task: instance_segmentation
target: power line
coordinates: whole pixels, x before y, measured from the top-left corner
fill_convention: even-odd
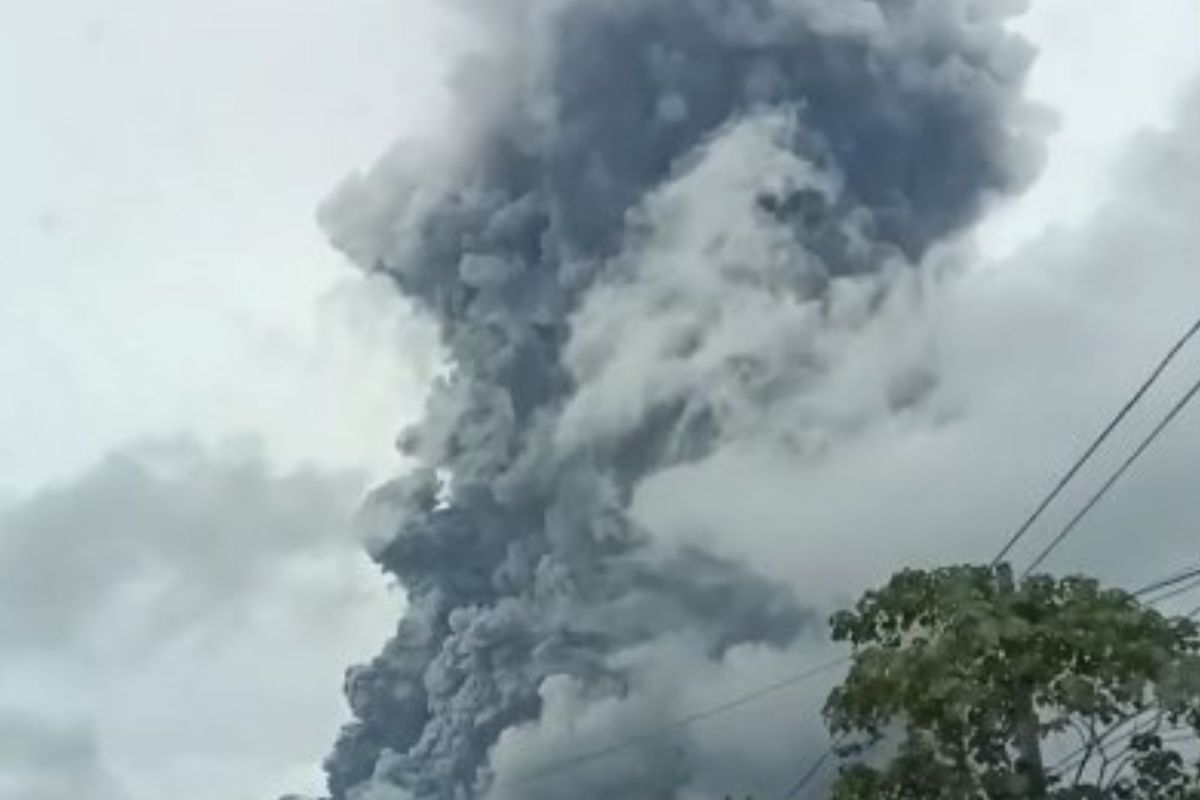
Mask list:
[[[1197,577],[1181,586],[1156,598],[1148,603],[1151,605],[1158,605],[1200,587],[1200,577]]]
[[[1023,572],[1022,577],[1027,576],[1047,558],[1075,528],[1079,523],[1148,448],[1186,405],[1200,392],[1200,380],[1197,380],[1172,407],[1168,412],[1091,498]]]
[[[1148,602],[1148,605],[1156,605],[1193,589],[1200,588],[1200,567],[1196,567],[1150,583],[1130,593],[1135,597],[1140,596],[1185,582],[1183,586],[1177,588]],[[836,745],[827,750],[811,764],[793,785],[781,796],[781,800],[794,800],[800,793],[816,776],[824,764],[836,751]],[[1051,772],[1059,772],[1076,766],[1077,762],[1071,763],[1086,747],[1080,747],[1077,751],[1067,756],[1052,768]],[[1190,618],[1200,617],[1200,606],[1183,616]],[[1189,733],[1188,740],[1193,735]]]
[[[782,795],[781,800],[792,800],[800,795],[798,794],[813,780],[827,760],[835,753],[836,745],[825,751],[811,764],[794,784]]]
[[[1089,742],[1081,745],[1057,762],[1048,770],[1049,774],[1055,774],[1061,777],[1067,770],[1079,768],[1081,760],[1085,764],[1095,755],[1103,756],[1104,748],[1127,743],[1141,732],[1137,727],[1107,742],[1105,740],[1109,733],[1114,732],[1128,722],[1137,720],[1137,716],[1117,723],[1105,733]],[[1188,729],[1186,725],[1181,725],[1162,732],[1161,744],[1171,744],[1194,741],[1197,737],[1195,732]]]
[[[713,707],[698,711],[665,724],[625,738],[603,747],[560,760],[541,769],[512,779],[498,782],[497,786],[513,787],[536,782],[611,755],[643,742],[656,739],[663,734],[673,732],[728,712],[767,696],[792,687],[848,662],[850,658],[843,656],[778,682],[760,688]],[[997,565],[1019,541],[1087,461],[1153,385],[1181,349],[1200,329],[1199,317],[1173,345],[1137,390],[1022,524],[992,561],[991,566]],[[1143,442],[1135,452],[1030,567],[1025,575],[1043,560],[1158,435],[1182,408],[1200,389],[1199,380]],[[783,800],[792,800],[816,775],[835,750],[831,748],[814,761],[784,796]]]
[[[1181,349],[1200,329],[1200,318],[1198,318],[1173,345],[1137,390],[1086,449],[1076,460],[1034,510],[1025,520],[993,559],[990,566],[996,566],[1012,549],[1040,517],[1047,507],[1054,501],[1076,474],[1152,386]]]
[[[1131,594],[1136,597],[1151,593],[1160,589],[1166,588],[1193,577],[1200,576],[1200,567],[1196,567],[1188,570],[1183,571],[1157,581],[1153,582],[1134,591]]]
[[[1084,752],[1127,741],[1139,732],[1137,728],[1111,741],[1107,741],[1109,736],[1130,722],[1137,722],[1138,715],[1118,720],[1118,721],[1090,741],[1082,744],[1055,763],[1048,770],[1050,774],[1061,774],[1070,769],[1078,767],[1081,759],[1085,762],[1091,756]],[[1155,581],[1130,592],[1131,596],[1138,597],[1165,588],[1173,586],[1190,578],[1194,578],[1182,587],[1153,600],[1148,601],[1145,605],[1154,606],[1183,592],[1200,586],[1200,568],[1193,568]],[[1183,617],[1194,617],[1200,614],[1200,606],[1198,606]],[[1188,733],[1189,738],[1195,735]],[[1170,739],[1164,739],[1165,744]]]
[[[1088,748],[1103,745],[1108,736],[1129,722],[1136,722],[1136,716],[1120,720],[1091,742],[1081,745],[1050,768],[1050,773],[1059,773],[1079,765],[1078,757]],[[1160,589],[1169,587],[1193,577],[1200,576],[1200,568],[1194,568],[1153,582],[1131,592],[1132,596],[1137,597]],[[1148,601],[1147,605],[1154,606],[1183,592],[1200,586],[1200,579],[1190,581],[1184,586],[1156,599]],[[1110,742],[1112,744],[1126,740],[1137,733],[1136,727],[1134,731]],[[1182,617],[1193,618],[1200,614],[1200,605]]]
[[[497,787],[514,787],[539,781],[571,770],[581,765],[605,758],[640,743],[655,740],[664,733],[670,733],[734,710],[762,698],[788,689],[848,662],[851,658],[842,656],[787,678],[752,691],[715,706],[695,712],[665,724],[622,739],[602,748],[583,752],[550,764],[539,770],[496,783]],[[821,754],[789,788],[780,800],[793,800],[816,776],[835,751],[836,745]],[[1133,592],[1135,596],[1171,586],[1193,577],[1200,577],[1200,567],[1153,582]],[[1157,603],[1175,595],[1171,593],[1152,602]],[[1190,394],[1195,394],[1200,387],[1199,381]],[[1200,614],[1200,606],[1189,615]]]
[[[573,769],[586,763],[602,759],[640,743],[654,740],[663,734],[673,732],[731,711],[765,697],[793,687],[848,662],[850,657],[842,656],[790,677],[739,696],[716,706],[698,711],[652,729],[646,730],[598,749],[583,752],[553,763],[539,770],[508,780],[498,782],[496,786],[513,787],[536,782]],[[816,776],[835,751],[836,745],[820,754],[782,796],[780,800],[793,800]],[[1136,596],[1173,585],[1192,577],[1200,577],[1200,567],[1153,583],[1132,592]],[[1176,595],[1171,593],[1151,602],[1157,603]],[[1199,606],[1189,616],[1200,614]],[[1189,583],[1187,589],[1194,588]]]
[[[1144,604],[1151,607],[1157,606],[1169,600],[1193,590],[1200,588],[1200,567],[1193,567],[1154,581],[1130,592],[1131,597],[1139,598],[1166,589],[1170,590],[1153,598],[1145,600]]]
[[[665,724],[622,739],[602,748],[583,752],[550,764],[540,769],[512,779],[499,781],[496,786],[513,787],[536,782],[593,761],[602,759],[640,743],[655,740],[665,733],[671,733],[716,716],[723,714],[767,696],[788,689],[842,665],[849,661],[849,657],[843,656],[818,665],[805,671],[739,696],[721,704],[692,713]]]

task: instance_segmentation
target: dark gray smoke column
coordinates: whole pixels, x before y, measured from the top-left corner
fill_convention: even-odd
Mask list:
[[[399,153],[344,187],[322,212],[332,239],[365,269],[382,271],[438,323],[453,372],[433,390],[425,421],[401,440],[424,468],[378,491],[368,505],[377,559],[408,591],[409,607],[395,637],[370,664],[350,670],[346,692],[357,721],[345,728],[327,764],[332,797],[383,800],[500,796],[514,775],[494,774],[490,753],[548,713],[547,686],[581,707],[639,694],[644,665],[686,651],[686,663],[719,662],[741,644],[788,648],[810,620],[789,590],[694,548],[664,548],[627,516],[631,495],[645,477],[738,438],[756,412],[797,396],[821,369],[819,353],[806,346],[839,282],[861,284],[919,258],[933,242],[971,223],[989,194],[1011,190],[1026,177],[1031,140],[1010,114],[1030,57],[1027,47],[1003,31],[1001,4],[961,0],[532,0],[486,4],[475,13],[493,44],[458,74],[463,138],[439,172]],[[652,748],[587,784],[516,790],[519,797],[684,797],[701,769],[684,741],[662,751]],[[760,358],[754,333],[771,316],[801,322],[772,328],[790,346]],[[638,702],[646,724],[678,710],[647,696]]]

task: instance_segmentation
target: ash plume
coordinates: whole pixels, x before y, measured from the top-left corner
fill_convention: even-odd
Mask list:
[[[378,658],[347,673],[346,693],[356,721],[344,728],[325,767],[334,800],[467,800],[486,797],[702,797],[739,769],[687,737],[642,748],[575,782],[507,788],[555,748],[566,729],[613,732],[663,723],[680,711],[689,690],[663,675],[677,668],[700,680],[823,634],[821,620],[789,588],[693,544],[671,547],[629,513],[639,486],[656,474],[743,441],[802,451],[822,445],[822,431],[846,421],[806,399],[837,356],[837,335],[885,307],[889,293],[935,244],[970,225],[991,196],[1019,189],[1034,172],[1039,142],[1022,120],[1019,92],[1031,50],[1004,27],[1008,3],[957,0],[513,0],[464,8],[487,43],[456,72],[458,136],[441,150],[397,149],[369,174],[349,179],[321,213],[334,243],[366,270],[379,271],[437,323],[450,368],[431,392],[424,420],[400,440],[419,468],[374,492],[362,517],[373,556],[407,591],[408,610]],[[889,403],[914,403],[931,377],[908,374],[889,383]]]

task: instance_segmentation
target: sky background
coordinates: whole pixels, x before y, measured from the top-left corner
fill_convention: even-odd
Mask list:
[[[349,170],[367,165],[399,137],[433,135],[450,121],[440,79],[461,42],[453,22],[427,3],[410,0],[212,0],[206,3],[59,0],[0,4],[0,434],[0,799],[239,800],[319,788],[319,762],[345,714],[339,692],[342,669],[378,646],[396,615],[397,598],[359,555],[349,520],[364,487],[401,467],[391,447],[395,432],[416,414],[437,356],[429,332],[384,288],[349,271],[313,222],[316,206]],[[1049,228],[1080,226],[1122,186],[1121,160],[1139,130],[1168,126],[1184,87],[1200,73],[1200,10],[1190,0],[1038,0],[1019,25],[1041,49],[1029,91],[1060,114],[1045,172],[1026,195],[995,211],[979,233],[983,253],[1000,266]],[[1113,397],[1193,310],[1163,307],[1163,323],[1132,343]],[[1076,445],[1076,435],[1068,432],[1032,456],[1037,480]],[[1111,513],[1139,514],[1148,497],[1133,493]]]

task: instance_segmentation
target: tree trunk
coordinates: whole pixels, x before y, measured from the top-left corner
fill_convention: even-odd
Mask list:
[[[1027,780],[1024,795],[1032,800],[1038,800],[1047,796],[1045,769],[1042,757],[1038,727],[1038,720],[1031,690],[1021,689],[1016,699],[1016,723],[1014,733],[1014,740],[1020,763],[1024,768]]]
[[[1018,755],[1018,762],[1026,778],[1023,797],[1033,800],[1044,800],[1047,796],[1046,776],[1041,747],[1038,720],[1032,686],[1019,679],[1013,700],[1014,718],[1013,743]],[[1001,592],[1011,596],[1015,591],[1011,567],[1006,562],[997,566],[997,578]]]

